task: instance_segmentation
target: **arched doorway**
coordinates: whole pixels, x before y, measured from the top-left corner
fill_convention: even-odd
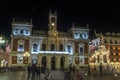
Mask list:
[[[45,67],[46,67],[46,63],[47,59],[46,61],[46,56],[44,56],[42,57],[42,61],[41,65]]]
[[[65,68],[65,57],[63,57],[65,56],[61,57],[60,62],[60,66],[61,70],[64,70]]]
[[[56,69],[56,57],[55,56],[51,58],[51,69],[54,70]]]

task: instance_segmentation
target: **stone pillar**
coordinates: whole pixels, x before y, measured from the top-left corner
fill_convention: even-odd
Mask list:
[[[67,69],[69,65],[68,66],[69,61],[68,57],[69,56],[65,55],[65,69]]]
[[[57,55],[56,58],[57,59],[56,64],[56,68],[57,70],[60,69],[60,55]]]
[[[47,68],[50,69],[51,69],[51,58],[50,53],[47,57]]]
[[[41,64],[42,58],[41,54],[39,54],[38,57],[38,63],[41,67],[42,65]]]

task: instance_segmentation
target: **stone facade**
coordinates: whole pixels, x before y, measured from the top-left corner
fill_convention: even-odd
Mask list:
[[[12,33],[13,31],[11,38],[11,56],[10,60],[11,62],[10,66],[24,66],[29,63],[32,63],[42,65],[48,68],[49,69],[55,69],[68,68],[70,63],[76,66],[86,66],[88,65],[89,51],[89,31],[88,27],[81,27],[72,25],[72,27],[67,31],[69,32],[59,32],[57,29],[57,13],[55,12],[51,12],[50,10],[49,17],[49,21],[48,26],[49,30],[47,31],[33,30],[33,32],[32,33],[32,28],[33,26],[31,22],[18,22],[14,20],[13,19],[12,28]],[[25,52],[29,52],[27,53],[31,55],[29,56],[24,56]]]

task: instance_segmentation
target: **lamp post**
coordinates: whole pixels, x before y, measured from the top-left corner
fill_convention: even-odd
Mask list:
[[[28,64],[29,59],[28,61],[28,59],[30,55],[28,52],[26,52],[23,54],[24,58],[24,63],[27,64]]]
[[[25,70],[27,67],[27,65],[29,61],[29,56],[31,55],[27,52],[26,52],[22,55],[24,56],[23,61],[23,62],[25,65]]]

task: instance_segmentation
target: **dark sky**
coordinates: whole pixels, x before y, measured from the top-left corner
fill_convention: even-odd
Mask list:
[[[48,29],[48,14],[50,9],[54,11],[55,10],[57,11],[58,19],[58,28],[59,30],[63,28],[67,30],[69,28],[72,26],[72,22],[79,26],[79,25],[86,26],[88,23],[91,30],[92,30],[95,28],[97,32],[120,32],[120,29],[118,29],[120,25],[120,14],[119,9],[120,11],[119,2],[118,4],[111,1],[101,2],[97,0],[97,1],[86,0],[82,0],[78,2],[78,0],[48,0],[50,1],[42,0],[14,0],[16,1],[9,0],[5,0],[1,2],[0,3],[0,32],[3,33],[11,33],[11,27],[12,17],[19,17],[32,18],[33,20],[34,29]],[[108,29],[105,29],[106,28]]]

